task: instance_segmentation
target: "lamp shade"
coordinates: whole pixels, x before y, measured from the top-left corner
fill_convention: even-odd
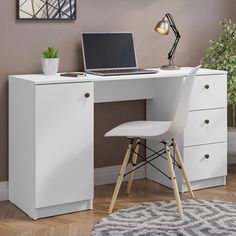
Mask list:
[[[158,22],[154,29],[154,30],[162,35],[167,35],[169,32],[169,25],[168,21],[167,21],[163,18],[162,20]]]

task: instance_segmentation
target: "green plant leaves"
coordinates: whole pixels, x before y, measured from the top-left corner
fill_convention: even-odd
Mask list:
[[[58,58],[58,49],[56,49],[53,47],[48,47],[47,50],[43,51],[43,54],[44,58]]]
[[[202,58],[201,63],[204,68],[222,70],[228,71],[228,78],[227,82],[228,92],[228,105],[232,106],[236,106],[236,24],[229,20],[226,19],[220,23],[223,29],[221,35],[217,41],[213,40],[210,41],[210,45],[206,52],[205,56]]]

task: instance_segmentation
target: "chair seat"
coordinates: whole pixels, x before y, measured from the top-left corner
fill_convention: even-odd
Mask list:
[[[166,132],[169,128],[172,122],[168,121],[133,121],[131,122],[127,122],[120,125],[114,128],[105,134],[105,137],[127,137],[131,138],[135,137],[147,139],[151,139],[156,138],[160,136]]]

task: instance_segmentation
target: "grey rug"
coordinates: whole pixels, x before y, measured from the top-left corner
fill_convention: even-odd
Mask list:
[[[95,225],[92,236],[154,236],[158,235],[167,236],[210,236],[208,235],[217,236],[236,236],[236,204],[228,202],[217,201],[197,200],[190,199],[182,201],[184,216],[183,221],[179,217],[175,201],[165,201],[154,203],[146,203],[127,208],[113,213],[102,219],[99,223]]]

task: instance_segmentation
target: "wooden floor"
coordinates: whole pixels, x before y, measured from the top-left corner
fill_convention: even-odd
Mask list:
[[[0,236],[77,236],[84,236],[89,235],[93,226],[98,220],[107,215],[107,212],[114,187],[114,185],[105,185],[95,187],[95,193],[94,210],[70,214],[33,221],[29,218],[21,211],[8,201],[0,202]],[[132,205],[150,201],[156,201],[174,199],[173,191],[148,180],[138,180],[133,183],[131,194],[128,197],[125,193],[126,182],[123,184],[121,190],[115,209],[116,210],[127,207]],[[236,165],[231,165],[228,170],[229,174],[227,178],[227,186],[225,186],[197,191],[194,192],[196,198],[203,199],[218,199],[220,200],[236,202]],[[182,200],[190,196],[186,193],[181,196]]]

